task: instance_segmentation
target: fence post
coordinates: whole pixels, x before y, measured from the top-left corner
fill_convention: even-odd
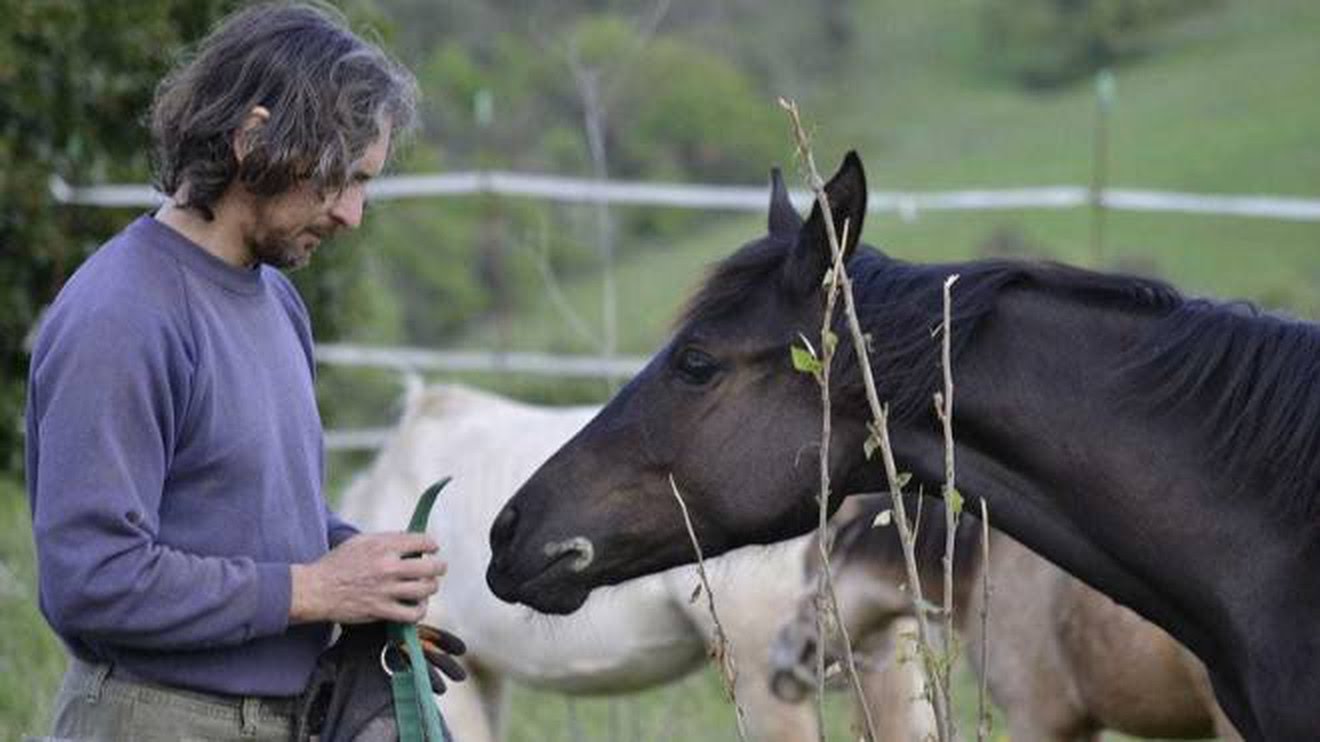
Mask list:
[[[1104,223],[1106,214],[1105,192],[1108,176],[1110,114],[1115,93],[1114,75],[1110,69],[1103,69],[1096,75],[1096,97],[1092,161],[1092,174],[1090,186],[1091,228],[1091,255],[1094,268],[1102,268],[1105,263]]]

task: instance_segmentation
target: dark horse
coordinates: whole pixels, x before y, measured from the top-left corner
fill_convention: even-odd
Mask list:
[[[955,272],[953,333],[957,477],[971,509],[985,499],[993,523],[1019,541],[1167,630],[1207,664],[1220,702],[1246,739],[1290,741],[1320,737],[1320,327],[1260,313],[1248,306],[1187,299],[1163,283],[1054,265],[1001,261],[941,265],[913,265],[855,245],[865,213],[866,187],[859,159],[851,153],[826,188],[840,234],[847,219],[849,264],[882,398],[889,401],[896,460],[929,493],[943,478],[943,444],[931,401],[937,382],[942,283]],[[687,308],[672,339],[602,411],[522,487],[494,522],[488,582],[497,595],[553,614],[573,611],[593,588],[694,560],[694,553],[670,485],[670,475],[685,499],[705,554],[800,535],[817,523],[819,396],[813,379],[792,369],[789,347],[805,335],[818,349],[828,248],[820,208],[803,224],[775,173],[767,234],[719,264]],[[868,410],[847,331],[839,324],[830,466],[836,494],[885,489],[882,468],[863,454]]]

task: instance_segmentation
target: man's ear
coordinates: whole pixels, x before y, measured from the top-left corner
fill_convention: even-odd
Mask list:
[[[849,151],[837,172],[825,186],[825,191],[833,218],[835,234],[840,244],[845,262],[851,257],[858,243],[866,210],[867,192],[864,172],[860,159],[855,151]],[[802,228],[785,264],[784,283],[799,294],[819,289],[826,272],[834,262],[822,209],[818,201],[814,205],[810,216]]]
[[[236,160],[241,164],[251,150],[251,134],[266,124],[270,118],[270,111],[265,107],[257,104],[246,115],[234,135],[232,145]]]

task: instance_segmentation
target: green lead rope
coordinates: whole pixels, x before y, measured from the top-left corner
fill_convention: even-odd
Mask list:
[[[426,663],[415,624],[387,622],[387,634],[391,644],[404,646],[409,660],[409,671],[394,673],[391,677],[396,718],[400,742],[451,742],[446,732],[431,686]],[[425,531],[430,513],[440,491],[451,481],[451,477],[445,477],[426,489],[418,501],[408,527],[409,532],[419,533]]]

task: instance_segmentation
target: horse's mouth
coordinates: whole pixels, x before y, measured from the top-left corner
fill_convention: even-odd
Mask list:
[[[582,583],[582,572],[591,563],[579,548],[558,550],[542,563],[533,574],[521,578],[513,576],[501,560],[492,560],[487,571],[487,582],[493,593],[502,600],[512,603],[521,603],[539,612],[560,615],[572,613],[584,604],[590,592],[591,587]]]

